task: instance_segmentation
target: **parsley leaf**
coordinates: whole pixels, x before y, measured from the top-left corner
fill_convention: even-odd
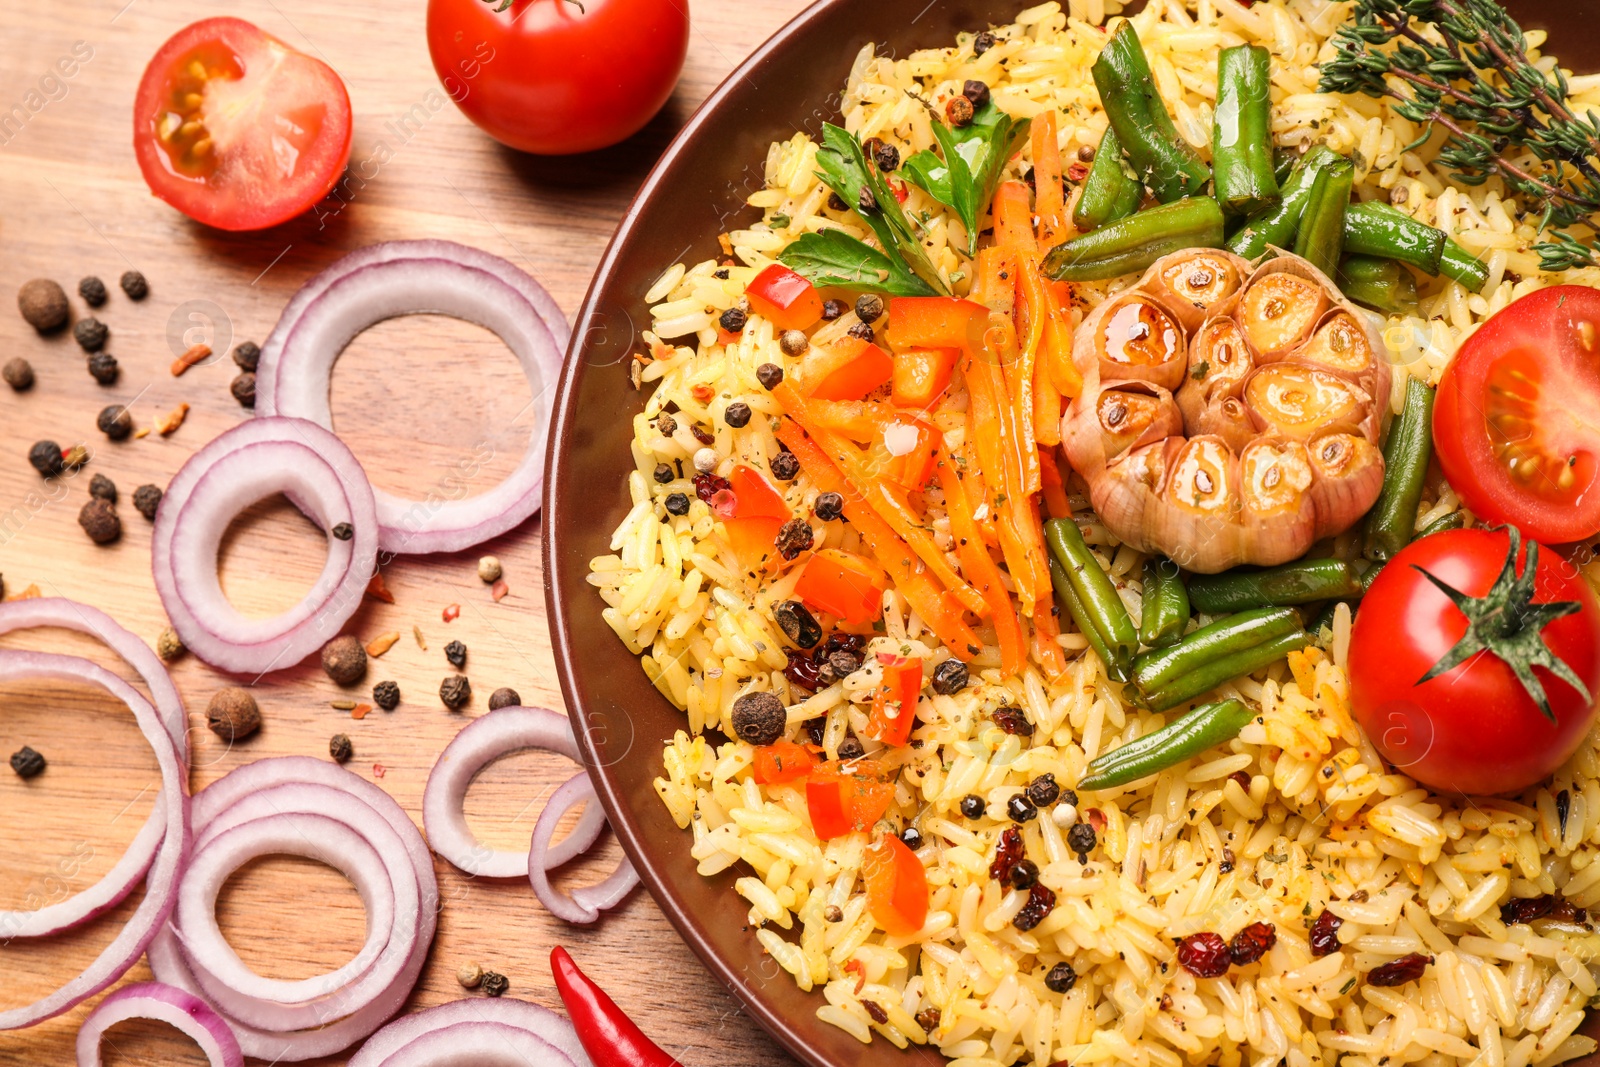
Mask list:
[[[778,260],[817,286],[835,286],[879,292],[894,296],[930,296],[938,294],[899,260],[836,228],[804,234],[785,248],[778,256]]]
[[[904,261],[906,267],[936,295],[948,295],[948,289],[923,248],[916,230],[907,218],[893,192],[873,165],[868,163],[859,141],[843,128],[825,122],[821,146],[816,157],[819,178],[857,212],[873,231],[885,251]]]
[[[979,220],[991,201],[1004,166],[1028,135],[1031,119],[1015,121],[991,101],[977,112],[969,126],[953,128],[941,122],[932,122],[932,130],[941,147],[943,158],[928,149],[917,153],[905,161],[902,168],[908,178],[940,202],[954,210],[962,220],[968,232],[968,255],[976,255],[979,234]]]

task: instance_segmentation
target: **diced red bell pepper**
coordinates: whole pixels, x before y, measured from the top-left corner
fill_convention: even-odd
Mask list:
[[[875,691],[866,732],[868,736],[892,747],[901,747],[908,743],[915,720],[915,710],[923,679],[922,659],[881,653],[877,657],[882,670],[882,681]]]
[[[822,316],[822,300],[814,286],[802,276],[776,262],[764,269],[751,282],[745,291],[753,312],[767,319],[777,330],[806,329],[816,323]]]
[[[987,326],[989,308],[973,301],[950,297],[897,297],[890,302],[887,335],[890,346],[898,352],[914,348],[982,348],[982,332]]]
[[[841,401],[860,400],[890,380],[894,372],[894,362],[886,352],[876,345],[848,335],[814,352],[803,361],[800,372],[804,392],[812,399]]]
[[[922,929],[928,913],[930,896],[924,869],[920,859],[903,841],[891,834],[883,834],[866,852],[862,868],[867,889],[869,910],[876,922],[890,935],[904,937],[914,935]]]
[[[721,518],[730,546],[746,570],[754,570],[761,566],[764,559],[775,552],[775,540],[782,524],[792,518],[792,513],[777,490],[756,470],[745,465],[736,465],[728,476],[732,497],[732,514]]]
[[[911,348],[895,355],[891,385],[891,401],[895,406],[928,410],[948,388],[959,353],[956,349],[934,348]]]
[[[881,579],[881,572],[871,563],[859,556],[837,549],[820,549],[807,561],[795,587],[795,593],[808,606],[834,615],[848,625],[859,625],[872,621],[881,615],[884,588]]]
[[[734,517],[739,518],[767,517],[786,521],[793,516],[781,493],[773,486],[754,468],[742,464],[734,466],[728,477],[731,490],[738,496]]]
[[[826,762],[814,768],[807,780],[806,788],[808,808],[814,831],[820,839],[826,840],[848,833],[868,830],[886,812],[894,794],[894,784],[880,764],[872,760],[862,759],[844,762]]]
[[[937,428],[924,421],[903,416],[884,425],[884,432],[898,434],[904,432],[893,428],[897,425],[915,427],[918,436],[915,448],[898,456],[890,453],[883,435],[879,434],[871,450],[872,461],[883,478],[909,492],[920,492],[933,476],[937,453],[943,442],[943,435]]]
[[[773,744],[756,748],[753,766],[753,778],[759,784],[766,785],[791,783],[807,778],[820,761],[809,747],[794,742],[778,741]]]

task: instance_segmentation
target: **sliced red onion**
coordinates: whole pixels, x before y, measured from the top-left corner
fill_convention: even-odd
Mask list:
[[[386,862],[396,890],[396,918],[389,938],[404,960],[397,976],[372,997],[360,992],[366,976],[316,999],[318,1027],[282,1032],[248,1024],[230,1014],[229,1005],[210,995],[200,981],[172,925],[149,948],[149,962],[158,979],[202,998],[231,1024],[244,1055],[273,1062],[296,1062],[336,1054],[372,1034],[402,1006],[417,981],[433,939],[439,900],[431,856],[418,830],[398,804],[382,790],[335,764],[306,757],[282,757],[262,760],[240,767],[195,796],[195,824],[204,841],[217,839],[239,826],[252,825],[294,807],[318,812],[365,832],[361,834]],[[409,897],[400,876],[413,880],[418,904],[407,914]],[[268,1001],[255,1001],[252,1011],[272,1011],[276,1007]],[[398,837],[406,860],[400,864],[391,838]]]
[[[558,788],[547,803],[535,825],[526,870],[536,896],[552,914],[570,923],[586,924],[595,922],[603,911],[615,906],[640,882],[639,875],[624,855],[613,873],[599,883],[577,889],[570,894],[561,893],[549,881],[549,869],[544,859],[560,818],[575,805],[586,802],[588,808],[599,808],[599,802],[591,780],[585,772],[575,776]]]
[[[492,878],[516,878],[526,876],[528,859],[522,851],[494,850],[478,841],[468,825],[464,811],[464,798],[473,779],[493,761],[518,752],[535,749],[553,752],[581,763],[569,718],[544,708],[504,707],[474,720],[458,732],[440,756],[428,779],[423,802],[424,823],[430,844],[439,855],[470,876]],[[556,868],[593,846],[606,822],[598,803],[590,804],[568,836],[550,850],[544,860],[547,870]]]
[[[199,1045],[212,1067],[243,1067],[244,1058],[237,1041],[227,1023],[198,998],[181,990],[156,982],[145,982],[122,987],[107,996],[86,1018],[79,1029],[76,1045],[78,1067],[101,1067],[100,1047],[103,1034],[114,1025],[132,1019],[153,1019],[174,1027]]]
[[[50,627],[69,629],[97,637],[132,667],[145,683],[182,767],[188,768],[187,716],[177,691],[159,658],[144,642],[99,609],[64,598],[37,598],[0,603],[0,634],[23,629]],[[0,943],[7,939],[44,937],[91,921],[118,905],[144,877],[166,832],[164,799],[159,795],[148,819],[115,865],[95,884],[67,898],[32,911],[0,911]]]
[[[449,1062],[440,1060],[390,1060],[431,1035],[448,1032],[463,1036],[472,1028],[495,1026],[513,1029],[539,1037],[559,1052],[564,1062],[580,1067],[590,1067],[590,1063],[569,1020],[541,1006],[512,998],[484,999],[470,997],[399,1018],[372,1036],[349,1061],[348,1067],[380,1067],[389,1064]]]
[[[187,647],[212,666],[237,673],[262,673],[292,666],[325,644],[355,612],[375,567],[378,541],[377,519],[370,484],[351,452],[330,432],[302,419],[256,418],[223,433],[189,459],[170,483],[157,514],[152,543],[152,563],[156,586],[172,624]],[[246,618],[226,599],[217,574],[220,541],[232,520],[251,504],[278,493],[289,493],[325,531],[347,522],[354,533],[349,541],[329,538],[327,562],[312,590],[291,610],[269,619]]]
[[[382,550],[392,554],[417,554],[463,550],[509,530],[539,511],[544,461],[554,393],[569,332],[566,321],[550,296],[527,274],[503,259],[448,241],[417,241],[375,246],[347,256],[307,283],[288,305],[263,350],[257,373],[257,414],[299,417],[333,428],[329,396],[332,367],[352,338],[376,323],[399,315],[433,312],[450,315],[482,326],[499,335],[518,359],[531,385],[535,415],[526,450],[515,470],[504,480],[481,494],[447,500],[437,493],[418,501],[375,490]]]
[[[573,1067],[571,1060],[543,1038],[527,1030],[494,1022],[472,1022],[458,1024],[423,1035],[382,1061],[384,1067]]]
[[[127,683],[87,660],[76,657],[0,650],[0,681],[43,678],[83,682],[100,686],[128,705],[156,756],[161,773],[165,832],[149,872],[146,891],[136,910],[118,933],[85,970],[52,993],[32,1003],[0,1012],[0,1030],[20,1029],[65,1012],[117,981],[142,955],[173,907],[178,880],[189,853],[189,800],[186,787],[186,772],[155,708]]]

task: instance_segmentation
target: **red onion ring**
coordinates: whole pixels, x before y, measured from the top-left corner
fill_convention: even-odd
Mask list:
[[[493,1022],[458,1023],[421,1036],[383,1061],[383,1067],[572,1067],[572,1061],[543,1038],[528,1030]]]
[[[528,860],[522,851],[494,850],[478,841],[466,822],[463,800],[473,779],[491,762],[511,754],[532,749],[550,751],[581,763],[568,717],[543,708],[503,707],[468,723],[442,752],[430,775],[424,792],[423,815],[429,842],[439,855],[471,877],[514,878],[526,876]],[[560,843],[549,849],[544,859],[546,870],[555,869],[593,846],[605,824],[605,815],[597,802],[587,806],[577,825]]]
[[[41,678],[77,681],[98,685],[128,705],[156,756],[161,772],[165,833],[148,875],[146,893],[137,908],[116,936],[83,972],[44,998],[27,1005],[0,1012],[0,1030],[19,1029],[63,1013],[114,983],[141,957],[172,909],[179,877],[189,855],[189,800],[186,788],[186,771],[154,707],[127,683],[87,660],[76,657],[0,650],[0,681]]]
[[[98,609],[63,598],[37,598],[0,604],[0,634],[23,629],[50,627],[67,629],[95,636],[121,657],[144,680],[182,767],[188,767],[187,719],[181,698],[160,660],[143,641]],[[0,943],[7,939],[44,937],[91,921],[118,905],[144,877],[165,834],[164,800],[159,795],[148,819],[114,866],[95,884],[67,898],[32,911],[0,911]]]
[[[561,893],[549,881],[549,869],[543,859],[561,817],[576,804],[587,802],[588,808],[599,808],[599,803],[593,785],[586,772],[580,772],[557,789],[547,803],[535,825],[527,863],[527,874],[536,896],[552,914],[570,923],[585,924],[596,922],[602,912],[618,904],[641,880],[629,860],[624,856],[612,874],[597,884],[576,889],[570,894]]]
[[[590,1063],[569,1020],[536,1004],[509,998],[490,999],[470,998],[456,1001],[399,1018],[373,1035],[349,1061],[348,1067],[382,1067],[386,1065],[437,1061],[391,1060],[431,1034],[448,1032],[464,1034],[469,1027],[492,1026],[510,1028],[534,1035],[555,1048],[566,1063],[581,1067],[590,1067]]]
[[[156,586],[172,624],[187,647],[212,666],[232,672],[260,674],[294,665],[325,643],[356,612],[376,562],[378,530],[371,488],[354,456],[332,433],[302,419],[256,418],[223,433],[190,458],[173,478],[158,510],[152,542],[152,564]],[[289,492],[324,530],[349,522],[354,534],[349,541],[329,539],[327,562],[313,589],[291,610],[270,619],[248,618],[236,610],[222,591],[217,573],[220,540],[233,518],[251,504],[279,492]]]
[[[101,1067],[100,1044],[105,1031],[118,1023],[133,1019],[153,1019],[174,1027],[199,1045],[212,1067],[243,1067],[244,1058],[237,1041],[225,1021],[197,998],[181,990],[155,982],[145,982],[122,987],[107,996],[86,1018],[79,1029],[76,1045],[77,1067]]]
[[[260,760],[240,767],[197,794],[194,805],[196,826],[202,831],[254,822],[258,808],[271,809],[295,798],[307,805],[318,804],[324,814],[368,827],[367,841],[384,854],[382,822],[400,838],[416,885],[419,904],[411,918],[415,934],[398,976],[366,1004],[357,1004],[346,997],[356,984],[321,998],[319,1019],[328,1021],[319,1027],[279,1033],[237,1019],[201,986],[171,925],[149,947],[150,966],[160,980],[199,997],[230,1022],[244,1055],[273,1062],[296,1062],[334,1054],[368,1037],[400,1009],[418,979],[432,943],[439,906],[438,888],[428,847],[404,811],[386,792],[335,764],[307,757],[283,757]],[[325,787],[342,794],[341,802],[332,811],[322,790],[302,791],[303,786]],[[401,937],[408,919],[401,908],[393,936]]]
[[[509,262],[475,249],[445,241],[417,241],[375,246],[345,257],[308,282],[288,305],[263,350],[257,372],[257,415],[299,416],[332,430],[329,390],[333,365],[353,337],[378,322],[400,315],[427,312],[447,314],[482,326],[497,334],[516,355],[531,385],[537,416],[522,460],[507,478],[486,492],[465,498],[412,500],[375,489],[382,551],[393,554],[417,554],[463,550],[508,530],[538,512],[541,500],[546,439],[553,415],[552,399],[569,330],[559,308],[537,282]]]

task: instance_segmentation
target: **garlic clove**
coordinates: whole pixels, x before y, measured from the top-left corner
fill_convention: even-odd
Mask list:
[[[1219,437],[1237,454],[1258,437],[1258,432],[1254,420],[1245,404],[1238,398],[1231,396],[1221,396],[1196,413],[1195,419],[1185,419],[1186,430],[1192,435],[1210,435]]]
[[[1188,431],[1195,434],[1223,431],[1203,427],[1217,423],[1207,423],[1206,412],[1226,398],[1239,396],[1244,382],[1256,365],[1242,329],[1232,317],[1219,317],[1208,321],[1199,331],[1190,346],[1189,372],[1175,397]]]
[[[1259,272],[1245,290],[1236,312],[1248,339],[1264,362],[1275,360],[1304,342],[1330,305],[1324,287],[1315,280],[1285,269],[1272,272]]]
[[[1210,313],[1240,289],[1249,271],[1248,262],[1226,251],[1210,249],[1192,249],[1168,255],[1152,267],[1141,287],[1159,299],[1178,319],[1183,328],[1191,332],[1198,328]]]
[[[1314,479],[1310,457],[1306,445],[1297,441],[1259,436],[1241,452],[1240,461],[1242,507],[1252,516],[1262,518],[1277,518],[1298,513],[1307,503],[1307,493]]]
[[[1332,536],[1349,528],[1375,503],[1382,487],[1385,467],[1381,451],[1364,436],[1347,432],[1334,432],[1316,438],[1306,444],[1314,479],[1309,493],[1316,508],[1314,539]]]
[[[1337,308],[1327,315],[1317,327],[1308,343],[1293,354],[1293,358],[1352,376],[1364,375],[1373,368],[1376,356],[1370,344],[1368,331],[1351,312]]]
[[[1093,341],[1102,380],[1145,380],[1169,390],[1176,390],[1182,383],[1188,367],[1186,334],[1172,316],[1157,303],[1140,295],[1119,297],[1097,321]]]
[[[1110,462],[1133,448],[1184,432],[1181,417],[1170,395],[1164,390],[1155,390],[1136,382],[1127,382],[1116,388],[1107,388],[1101,392],[1095,408],[1105,459]]]
[[[1226,443],[1219,438],[1208,436],[1196,436],[1188,439],[1172,459],[1170,475],[1162,495],[1180,509],[1189,513],[1231,519],[1237,514],[1240,504],[1238,489],[1239,476],[1237,459]]]
[[[1360,425],[1371,408],[1370,399],[1362,390],[1332,373],[1296,363],[1270,363],[1256,370],[1245,383],[1243,400],[1261,428],[1295,439],[1304,441],[1328,429]]]

